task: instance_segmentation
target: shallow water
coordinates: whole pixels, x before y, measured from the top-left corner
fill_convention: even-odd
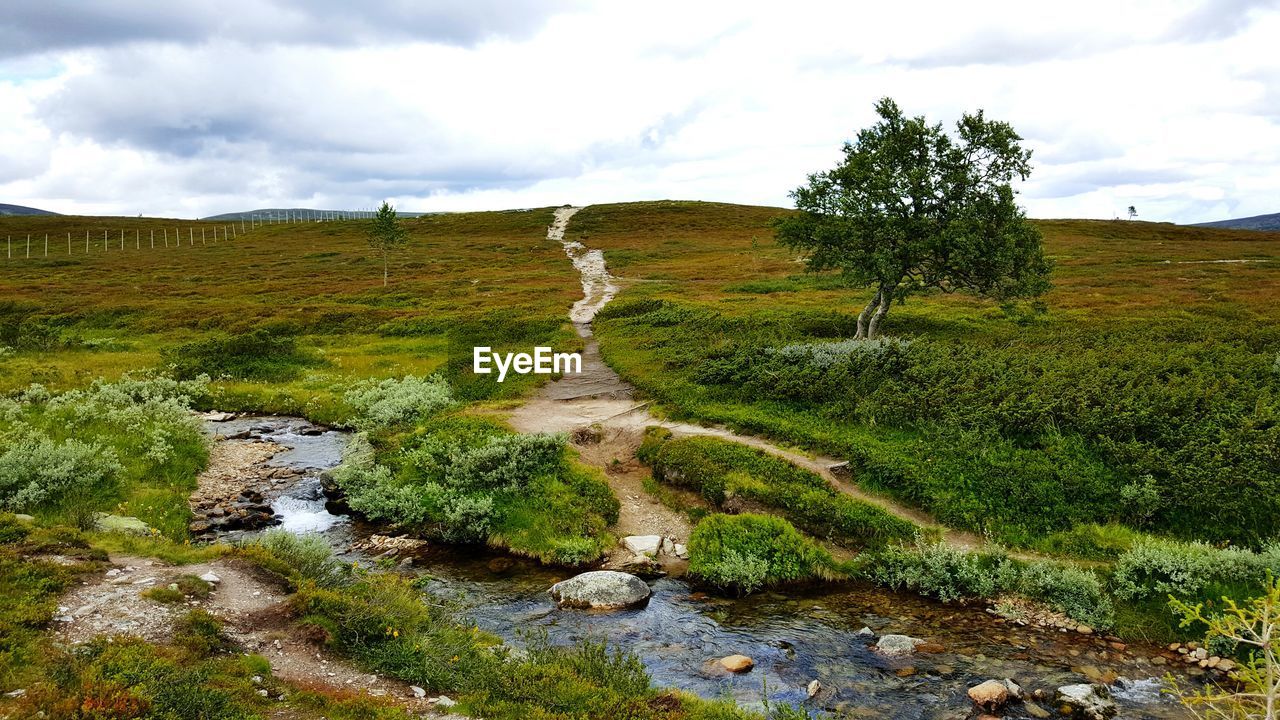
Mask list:
[[[605,640],[639,655],[658,686],[681,688],[705,697],[729,697],[751,707],[767,696],[771,702],[806,703],[808,683],[818,679],[824,690],[806,705],[859,717],[910,718],[963,718],[973,708],[965,694],[968,687],[990,678],[1013,678],[1029,691],[1086,681],[1080,670],[1089,665],[1138,680],[1112,687],[1123,718],[1180,718],[1189,716],[1161,693],[1163,669],[1145,665],[1144,653],[1128,651],[1123,660],[1099,638],[1006,624],[977,608],[946,606],[914,596],[867,586],[826,586],[760,593],[741,600],[709,596],[681,579],[652,580],[653,597],[644,608],[605,613],[557,608],[546,591],[553,583],[576,574],[474,548],[433,547],[416,557],[411,573],[430,576],[430,591],[456,600],[461,610],[480,626],[519,646],[529,632],[544,632],[553,644],[569,644],[588,638]],[[376,527],[326,512],[318,478],[321,471],[338,463],[347,435],[333,430],[312,436],[301,434],[306,421],[284,418],[246,418],[217,426],[224,435],[247,428],[286,447],[270,464],[304,469],[303,477],[270,500],[285,530],[301,533],[322,532],[344,557],[361,560],[347,551],[354,540],[377,531]],[[875,639],[858,633],[865,626],[877,634],[902,633],[943,645],[945,652],[897,659],[884,658],[869,647]],[[756,669],[738,677],[715,671],[714,661],[731,653],[753,657]],[[1004,717],[1030,717],[1015,703]]]

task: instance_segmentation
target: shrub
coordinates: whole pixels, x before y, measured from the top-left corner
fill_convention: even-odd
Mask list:
[[[806,580],[833,573],[834,562],[830,555],[803,536],[786,520],[772,516],[752,514],[730,515],[715,514],[703,519],[695,528],[689,539],[690,573],[722,588],[731,588],[747,594],[767,585]]]
[[[359,383],[344,395],[344,399],[357,413],[354,423],[361,430],[375,430],[407,425],[427,417],[452,403],[452,395],[448,382],[436,375],[423,378],[409,375],[399,379],[369,380]]]
[[[299,376],[304,368],[321,364],[318,359],[300,349],[294,336],[284,331],[268,329],[258,329],[243,334],[204,338],[163,350],[162,357],[171,373],[179,379],[188,380],[204,375],[219,379],[252,380],[278,382],[291,380]]]
[[[222,620],[203,609],[196,608],[189,611],[174,622],[174,642],[196,657],[203,658],[231,648],[233,643],[223,634]]]
[[[1260,552],[1237,548],[1218,549],[1201,542],[1186,543],[1152,538],[1137,543],[1117,559],[1112,576],[1112,586],[1117,597],[1128,600],[1174,595],[1186,597],[1198,595],[1211,585],[1231,585],[1260,586],[1268,574],[1280,575],[1280,543],[1273,544]]]
[[[1115,620],[1111,599],[1106,594],[1104,585],[1095,573],[1078,567],[1044,561],[1034,561],[1021,566],[1017,583],[1017,590],[1027,596],[1045,603],[1071,618],[1096,628],[1111,628]]]
[[[636,456],[651,458],[655,478],[692,488],[717,505],[722,505],[728,496],[737,496],[785,512],[790,520],[808,532],[837,542],[862,546],[880,546],[889,541],[911,539],[918,531],[914,525],[862,500],[843,494],[821,477],[765,452],[729,441],[707,437],[687,437],[668,439],[671,433],[649,430]]]
[[[113,492],[123,469],[112,450],[73,439],[58,442],[28,427],[18,429],[29,434],[15,440],[0,453],[0,508],[15,511],[29,510],[96,492],[103,494]]]
[[[1016,572],[1005,554],[999,551],[987,553],[972,552],[940,542],[936,543],[919,543],[913,546],[891,546],[875,553],[865,571],[874,582],[896,589],[903,588],[947,602],[991,597],[1008,586],[1011,573],[1016,577]]]
[[[1131,528],[1115,523],[1104,525],[1093,523],[1082,523],[1068,530],[1051,534],[1035,544],[1038,549],[1049,554],[1064,555],[1093,560],[1112,560],[1116,558],[1144,536]]]
[[[265,553],[279,563],[276,568],[287,568],[291,577],[314,582],[318,587],[333,588],[344,586],[352,579],[346,566],[333,557],[332,549],[322,535],[298,535],[282,530],[272,530],[263,534],[252,543],[254,548]]]

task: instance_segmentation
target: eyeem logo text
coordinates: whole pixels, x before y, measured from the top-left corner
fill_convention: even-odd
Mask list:
[[[485,346],[473,347],[473,372],[477,374],[490,374],[496,365],[498,375],[497,382],[502,382],[510,370],[520,374],[552,374],[556,373],[571,374],[581,373],[581,356],[577,353],[554,353],[550,347],[536,346],[532,355],[525,353],[494,353],[491,347]]]

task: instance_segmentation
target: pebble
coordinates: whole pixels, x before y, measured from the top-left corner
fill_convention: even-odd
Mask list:
[[[418,686],[411,686],[410,689],[413,697],[418,698],[424,698],[426,695],[426,690]]]

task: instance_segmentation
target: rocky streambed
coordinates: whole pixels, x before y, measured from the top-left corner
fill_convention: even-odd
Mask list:
[[[360,562],[395,559],[400,572],[421,576],[431,592],[451,598],[480,626],[519,646],[534,632],[559,645],[595,638],[638,654],[658,686],[676,687],[707,697],[730,697],[745,705],[789,703],[859,718],[967,718],[979,711],[970,689],[983,686],[982,698],[1001,691],[985,681],[995,680],[1005,689],[996,714],[1012,718],[1059,717],[1064,703],[1096,703],[1095,715],[1115,711],[1123,718],[1183,718],[1189,715],[1162,692],[1162,678],[1169,670],[1190,681],[1206,673],[1175,650],[1131,645],[1099,633],[1021,624],[992,615],[983,608],[944,605],[912,595],[859,585],[824,585],[758,593],[740,600],[712,595],[681,579],[668,577],[645,581],[647,597],[631,582],[621,583],[633,596],[610,611],[564,607],[550,592],[551,586],[579,575],[580,571],[551,568],[477,548],[456,548],[385,535],[385,529],[329,512],[320,481],[321,472],[338,464],[348,435],[291,418],[244,417],[209,423],[210,432],[221,437],[214,457],[250,462],[220,480],[202,479],[201,494],[193,500],[207,538],[245,538],[266,527],[324,535],[344,559]],[[1073,687],[1079,702],[1061,696],[1058,688]]]

